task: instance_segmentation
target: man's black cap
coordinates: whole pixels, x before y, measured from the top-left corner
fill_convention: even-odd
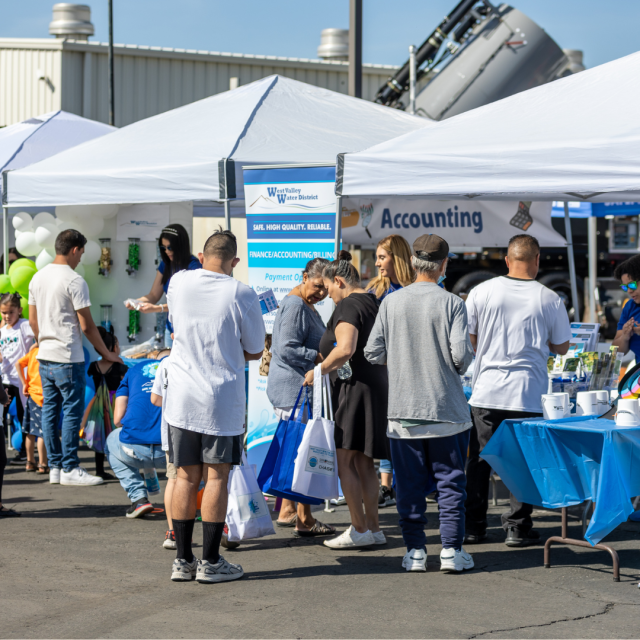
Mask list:
[[[428,234],[418,237],[413,244],[413,255],[420,259],[433,262],[442,260],[450,256],[448,243],[442,238],[434,234]]]

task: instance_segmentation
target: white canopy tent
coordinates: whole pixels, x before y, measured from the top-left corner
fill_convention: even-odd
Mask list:
[[[405,135],[358,153],[339,156],[337,186],[338,194],[378,196],[402,195],[491,200],[550,200],[604,202],[637,200],[640,196],[640,122],[637,104],[640,97],[640,86],[632,81],[640,72],[640,52],[521,93],[441,122],[425,130]],[[595,255],[595,234],[592,230],[590,237],[591,314],[594,309]],[[571,238],[569,234],[567,240],[571,250]],[[567,229],[570,234],[567,208]]]
[[[12,206],[158,203],[181,202],[207,203],[243,197],[242,165],[272,163],[334,163],[337,152],[358,151],[400,135],[430,126],[433,121],[276,75],[262,79],[234,90],[219,94],[124,127],[105,139],[88,143],[48,161],[8,174],[8,203]]]

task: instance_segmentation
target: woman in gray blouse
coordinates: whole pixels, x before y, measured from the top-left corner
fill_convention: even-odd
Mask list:
[[[325,326],[314,306],[326,298],[327,294],[323,281],[322,272],[328,261],[322,258],[316,258],[308,262],[302,274],[302,283],[296,287],[280,302],[273,329],[271,352],[272,356],[267,381],[267,395],[279,419],[287,419],[290,415],[305,378],[305,374],[322,360],[319,350],[319,343],[325,331]],[[284,499],[276,525],[283,527],[295,527],[295,535],[302,537],[332,535],[336,529],[313,518],[309,505],[298,503]]]

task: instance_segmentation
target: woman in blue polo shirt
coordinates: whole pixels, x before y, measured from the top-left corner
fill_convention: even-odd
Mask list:
[[[617,332],[612,344],[617,347],[621,353],[627,353],[630,349],[635,355],[636,361],[640,363],[640,254],[621,263],[614,271],[614,276],[621,281],[621,287],[628,295],[629,299],[624,306],[618,323]]]
[[[159,265],[155,279],[150,291],[147,295],[137,299],[143,303],[139,310],[143,313],[156,313],[169,311],[166,303],[156,304],[167,291],[171,277],[177,272],[185,269],[192,270],[201,268],[201,263],[195,256],[191,254],[189,237],[185,228],[179,224],[170,224],[162,230],[158,241],[162,260]],[[165,331],[165,347],[170,348],[173,342],[171,338],[172,328],[168,320]]]

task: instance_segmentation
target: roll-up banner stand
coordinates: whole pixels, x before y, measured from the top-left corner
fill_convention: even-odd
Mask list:
[[[279,165],[243,167],[247,230],[249,285],[259,294],[272,289],[278,301],[282,300],[292,289],[301,283],[303,270],[309,260],[319,256],[333,261],[335,255],[336,227],[335,165]],[[247,433],[247,446],[249,463],[261,468],[278,423],[272,406],[267,397],[267,378],[259,375],[259,361],[251,361],[249,366]],[[315,306],[326,325],[333,310],[333,303],[328,298]],[[272,334],[276,311],[264,315],[267,333]]]

